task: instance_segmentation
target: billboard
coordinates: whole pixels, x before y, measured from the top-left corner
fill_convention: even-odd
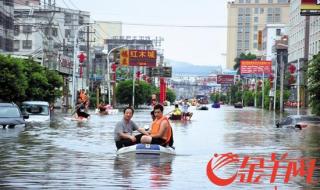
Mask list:
[[[155,67],[156,65],[157,54],[156,50],[140,50],[130,49],[128,50],[121,50],[120,53],[120,64],[126,66],[138,66]]]
[[[217,75],[217,84],[234,84],[234,75]]]
[[[172,76],[172,67],[155,67],[151,68],[147,68],[147,75],[150,77],[164,77],[171,78]]]
[[[301,16],[316,16],[320,15],[320,0],[301,0],[300,13]]]
[[[249,75],[247,76],[254,75],[263,75],[261,74],[268,75],[272,73],[271,65],[272,67],[272,61],[254,60],[241,60],[240,63],[240,74],[243,76]]]

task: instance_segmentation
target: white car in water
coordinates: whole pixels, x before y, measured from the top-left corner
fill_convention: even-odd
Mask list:
[[[21,106],[21,110],[23,114],[28,114],[29,116],[29,118],[25,120],[28,122],[45,122],[50,121],[50,112],[49,103],[44,101],[24,101]]]

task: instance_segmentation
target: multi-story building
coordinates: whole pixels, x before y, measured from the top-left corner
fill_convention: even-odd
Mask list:
[[[35,1],[31,4],[23,4],[20,0],[15,6],[14,12],[15,16],[14,37],[14,46],[13,44],[14,54],[31,57],[37,60],[50,69],[56,70],[62,73],[69,74],[71,73],[72,60],[73,56],[74,37],[80,25],[88,24],[90,20],[90,16],[89,12],[43,5]],[[86,30],[83,30],[78,36],[79,46],[81,51],[87,51],[86,43],[87,39],[85,34]]]
[[[233,1],[229,1],[227,6],[228,10],[227,49],[227,68],[232,69],[235,63],[234,60],[237,57],[242,53],[251,53],[260,56],[264,53],[261,52],[262,41],[259,42],[258,36],[266,26],[268,24],[287,24],[289,17],[289,4],[288,0],[237,0]]]
[[[13,5],[13,0],[8,0],[4,1],[0,1],[0,53],[11,52],[12,52],[13,48],[13,29],[14,27],[13,22],[14,8],[13,10],[14,3]]]
[[[90,33],[90,28],[84,27],[82,31],[78,31],[79,27],[84,25],[88,25],[90,20],[90,13],[83,11],[57,7],[47,3],[41,4],[39,0],[25,1],[27,0],[15,0],[14,13],[14,33],[13,54],[26,57],[30,57],[37,61],[49,69],[58,71],[64,77],[64,87],[63,85],[64,96],[62,102],[68,106],[70,99],[70,94],[72,87],[70,80],[73,70],[73,65],[76,65],[75,69],[76,71],[76,89],[83,88],[87,88],[89,83],[88,78],[89,64],[85,64],[80,67],[77,66],[79,64],[73,64],[74,53],[78,54],[78,51],[89,52],[88,41],[90,41],[88,33]],[[77,41],[76,52],[74,52],[74,40],[76,35],[78,36]],[[83,74],[80,80],[80,73],[84,73]]]
[[[262,41],[261,54],[262,52],[261,59],[264,60],[272,60],[275,56],[273,51],[273,47],[276,40],[280,40],[282,36],[286,35],[287,26],[283,24],[267,24],[265,28],[263,29],[262,34]]]

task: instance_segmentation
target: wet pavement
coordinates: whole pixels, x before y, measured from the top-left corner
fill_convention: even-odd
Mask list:
[[[92,114],[91,119],[87,122],[81,123],[64,119],[69,114],[61,114],[57,109],[51,123],[31,123],[25,128],[20,128],[0,130],[0,189],[221,189],[221,187],[215,185],[208,179],[206,171],[207,164],[215,153],[222,154],[230,152],[237,154],[242,158],[245,156],[269,158],[273,152],[280,156],[285,153],[289,153],[289,157],[295,159],[303,157],[314,158],[320,161],[320,130],[314,129],[307,130],[285,129],[279,129],[275,127],[275,122],[280,116],[271,112],[253,108],[236,109],[232,107],[223,106],[219,109],[210,108],[208,111],[192,109],[194,115],[191,121],[172,121],[177,156],[116,156],[116,148],[114,144],[113,135],[114,126],[122,117],[122,113],[104,116]],[[307,185],[305,177],[292,177],[287,184],[283,182],[281,175],[272,185],[267,177],[262,178],[258,184],[248,183],[241,183],[237,180],[222,189],[303,189],[320,188],[319,182]],[[142,127],[151,123],[150,110],[136,110],[133,120]],[[235,166],[229,166],[223,171],[228,177],[235,173]],[[312,174],[315,181],[320,179],[319,168]],[[165,113],[170,112],[172,108],[166,108]]]

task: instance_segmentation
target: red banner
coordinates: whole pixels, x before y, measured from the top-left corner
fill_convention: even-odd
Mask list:
[[[241,75],[246,74],[262,74],[264,73],[265,75],[273,73],[272,72],[272,68],[271,70],[272,63],[271,61],[267,61],[253,60],[241,60],[240,65],[240,71]]]

